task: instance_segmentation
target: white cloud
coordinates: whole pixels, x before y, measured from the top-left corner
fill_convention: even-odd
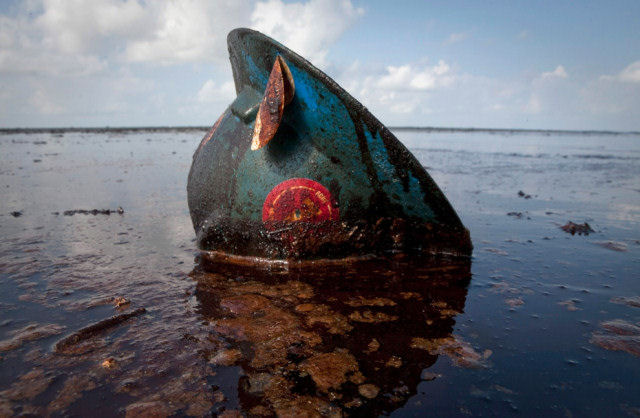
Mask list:
[[[26,51],[22,55],[17,48],[15,51],[7,50],[0,52],[0,73],[15,73],[25,75],[42,75],[62,77],[69,77],[86,76],[99,73],[106,69],[108,65],[107,61],[96,56],[92,55],[63,55],[50,51]]]
[[[305,3],[285,3],[281,0],[270,0],[263,2],[258,2],[251,16],[251,27],[272,37],[308,59],[318,66],[326,64],[326,55],[330,46],[364,13],[363,9],[354,7],[350,0],[311,0]]]
[[[394,102],[389,104],[391,113],[399,114],[410,114],[416,111],[420,104],[420,100],[415,97],[414,98],[403,101]]]
[[[436,65],[429,65],[425,62],[412,63],[395,66],[391,66],[377,70],[354,63],[343,71],[338,78],[341,85],[358,98],[366,106],[371,108],[374,114],[384,118],[392,118],[396,116],[409,117],[428,108],[429,94],[449,88],[456,81],[456,74],[446,62],[440,60]]]
[[[591,119],[606,121],[617,129],[638,130],[637,122],[640,118],[638,111],[640,107],[640,61],[635,61],[614,75],[604,75],[581,86],[578,92],[581,108]]]
[[[134,36],[143,31],[149,25],[151,18],[149,10],[135,0],[116,1],[112,0],[93,0],[89,2],[81,0],[43,0],[43,14],[36,18],[34,23],[36,27],[41,28],[44,36],[43,43],[47,47],[56,49],[64,53],[74,54],[94,51],[101,46],[101,42],[104,38],[116,36],[127,38]]]
[[[0,126],[205,124],[213,121],[235,96],[227,59],[226,35],[233,27],[250,26],[271,36],[324,68],[329,67],[343,87],[359,99],[387,124],[504,127],[535,127],[637,129],[640,90],[640,61],[633,62],[620,70],[601,77],[569,73],[561,64],[533,75],[481,76],[464,71],[448,61],[389,61],[368,51],[346,69],[347,62],[329,62],[329,49],[363,16],[363,11],[348,0],[27,0],[15,4],[10,14],[0,14]],[[447,45],[467,40],[472,32],[446,33],[441,35]],[[512,34],[521,39],[532,36],[524,30]]]
[[[213,79],[208,79],[203,85],[197,93],[197,101],[203,103],[219,102],[230,103],[236,96],[234,84],[232,81],[228,81],[221,84],[216,83]]]
[[[603,125],[600,121],[605,120],[615,124],[622,116],[637,113],[631,105],[639,101],[627,85],[628,94],[622,91],[606,91],[605,86],[599,85],[588,94],[579,94],[585,80],[574,77],[560,64],[545,74],[541,73],[532,78],[525,75],[508,80],[499,77],[481,76],[467,72],[445,61],[430,64],[420,61],[378,68],[359,63],[345,68],[337,78],[342,85],[368,108],[384,123],[393,126],[406,125],[535,128],[584,129],[601,129],[612,125]],[[601,96],[597,107],[587,109],[587,104]],[[619,129],[626,125],[618,123]],[[626,126],[634,123],[628,121]]]
[[[0,78],[6,87],[0,97],[0,124],[12,126],[23,124],[40,126],[53,123],[73,124],[74,117],[81,126],[93,123],[119,124],[148,124],[154,117],[166,124],[167,119],[158,115],[169,115],[180,121],[180,110],[187,109],[183,116],[192,123],[196,114],[207,118],[224,108],[235,96],[229,69],[226,35],[234,28],[251,26],[267,31],[277,39],[307,56],[323,61],[329,49],[363,12],[347,0],[314,0],[292,3],[243,0],[26,0],[15,4],[10,13],[0,15]]]
[[[236,95],[229,68],[226,36],[233,28],[252,26],[266,32],[293,49],[322,64],[330,47],[363,14],[363,10],[353,6],[350,0],[312,0],[295,2],[240,0],[27,0],[14,4],[10,13],[0,15],[0,124],[5,126],[116,125],[174,124],[205,123],[224,109]]]
[[[155,16],[148,32],[128,43],[124,55],[128,61],[141,62],[156,62],[164,64],[171,64],[183,62],[216,61],[220,63],[227,61],[226,40],[226,34],[235,27],[246,26],[249,22],[248,15],[250,8],[250,4],[247,0],[225,1],[192,0],[184,1],[174,0],[170,1],[149,3],[151,11]]]
[[[619,79],[625,82],[640,83],[640,61],[636,61],[625,68],[619,75]]]
[[[442,43],[445,45],[450,45],[456,43],[461,42],[465,40],[470,36],[467,32],[460,32],[458,33],[453,33]]]
[[[530,81],[530,83],[523,88],[528,92],[528,99],[521,108],[522,112],[529,115],[542,114],[548,115],[553,112],[557,112],[560,108],[568,106],[572,98],[570,91],[571,89],[565,81],[570,77],[562,65],[558,65],[553,71],[544,72]]]
[[[382,75],[375,83],[376,86],[383,89],[414,90],[430,90],[435,88],[449,85],[454,79],[448,64],[441,60],[436,65],[431,67],[414,65],[388,66],[386,70],[386,74]]]
[[[640,83],[640,61],[635,61],[622,70],[619,74],[611,76],[612,75],[604,75],[600,77],[600,80],[605,81],[617,81],[631,83]]]
[[[146,62],[154,64],[174,64],[188,62],[216,62],[222,64],[227,62],[226,33],[235,27],[248,25],[251,8],[250,0],[218,1],[198,0],[170,0],[146,2],[139,0],[39,0],[22,4],[16,17],[0,16],[0,72],[79,76],[98,73],[111,66],[120,65],[124,62]]]
[[[385,89],[406,89],[413,76],[412,73],[412,69],[410,65],[404,65],[402,66],[391,66],[387,67],[387,73],[380,77],[375,84],[378,87]]]
[[[554,70],[550,72],[544,72],[541,74],[541,78],[544,79],[550,79],[559,78],[564,79],[568,77],[568,75],[565,69],[562,65],[558,65],[555,70]]]
[[[592,115],[637,115],[637,110],[640,109],[640,83],[634,79],[634,67],[640,70],[640,61],[639,61],[628,66],[619,73],[613,76],[602,76],[588,83],[580,89],[581,101],[586,110]],[[627,118],[629,123],[635,118],[637,121],[638,116]]]
[[[44,30],[32,19],[22,15],[16,19],[11,19],[5,16],[0,16],[0,73],[64,75],[73,75],[93,73],[99,71],[104,68],[104,64],[97,56],[89,57],[79,54],[66,54],[55,45],[49,46]]]

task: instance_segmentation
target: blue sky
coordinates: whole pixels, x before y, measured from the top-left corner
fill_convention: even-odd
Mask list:
[[[234,27],[252,27],[267,33],[304,56],[333,77],[387,125],[508,128],[640,130],[640,1],[403,1],[313,0],[304,1],[112,0],[33,0],[0,2],[0,127],[210,125],[235,97],[226,50],[226,34]]]

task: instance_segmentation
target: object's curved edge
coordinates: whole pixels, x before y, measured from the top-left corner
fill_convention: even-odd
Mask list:
[[[200,260],[206,264],[227,264],[239,266],[265,268],[311,267],[338,265],[343,265],[376,259],[377,255],[369,254],[339,258],[303,259],[278,259],[256,256],[249,256],[227,253],[222,251],[208,250],[200,250]]]
[[[349,256],[341,258],[297,259],[298,258],[281,259],[277,259],[255,256],[249,256],[233,254],[221,251],[209,250],[201,250],[197,258],[200,264],[205,268],[220,265],[227,265],[245,268],[273,270],[295,268],[299,268],[303,269],[308,268],[355,265],[377,260],[385,259],[389,261],[405,261],[407,254],[403,253],[391,254],[384,256],[376,254],[366,254],[355,256]],[[421,254],[416,257],[420,259],[431,260],[441,259],[456,260],[459,262],[470,262],[471,256],[445,252],[441,252],[436,254]]]
[[[257,31],[246,28],[238,28],[229,33],[227,39],[230,58],[236,91],[240,92],[247,84],[252,85],[247,77],[250,72],[248,68],[243,68],[245,62],[241,58],[243,41],[245,37],[251,36],[270,45],[277,50],[279,54],[297,64],[322,83],[341,100],[349,113],[356,114],[358,119],[365,123],[371,132],[379,132],[383,140],[391,140],[399,153],[406,158],[411,165],[410,170],[412,175],[418,179],[423,191],[424,196],[431,196],[437,199],[427,202],[433,210],[439,223],[444,224],[456,229],[467,231],[453,207],[439,187],[426,171],[415,157],[393,134],[385,125],[381,122],[362,104],[352,96],[330,77],[303,57],[275,40]],[[264,86],[252,86],[261,88]],[[472,247],[470,241],[468,246]]]

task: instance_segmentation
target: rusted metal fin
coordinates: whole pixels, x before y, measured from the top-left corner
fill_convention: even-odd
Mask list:
[[[285,106],[290,103],[293,98],[295,91],[295,86],[293,78],[287,65],[279,54],[275,61],[257,114],[252,137],[251,150],[257,150],[265,146],[274,136],[281,122],[283,115]]]

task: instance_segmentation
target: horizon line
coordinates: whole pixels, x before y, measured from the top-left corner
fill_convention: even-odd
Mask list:
[[[493,128],[471,127],[448,127],[426,126],[409,126],[389,126],[388,129],[392,131],[412,131],[435,132],[482,132],[497,133],[502,132],[507,133],[511,132],[524,133],[544,133],[567,134],[596,134],[619,135],[640,135],[640,131],[624,131],[589,129],[559,129],[515,128]],[[75,132],[118,131],[157,131],[180,130],[209,130],[212,126],[182,125],[175,126],[105,126],[83,127],[18,127],[4,128],[0,127],[0,134],[23,133],[52,133]]]

